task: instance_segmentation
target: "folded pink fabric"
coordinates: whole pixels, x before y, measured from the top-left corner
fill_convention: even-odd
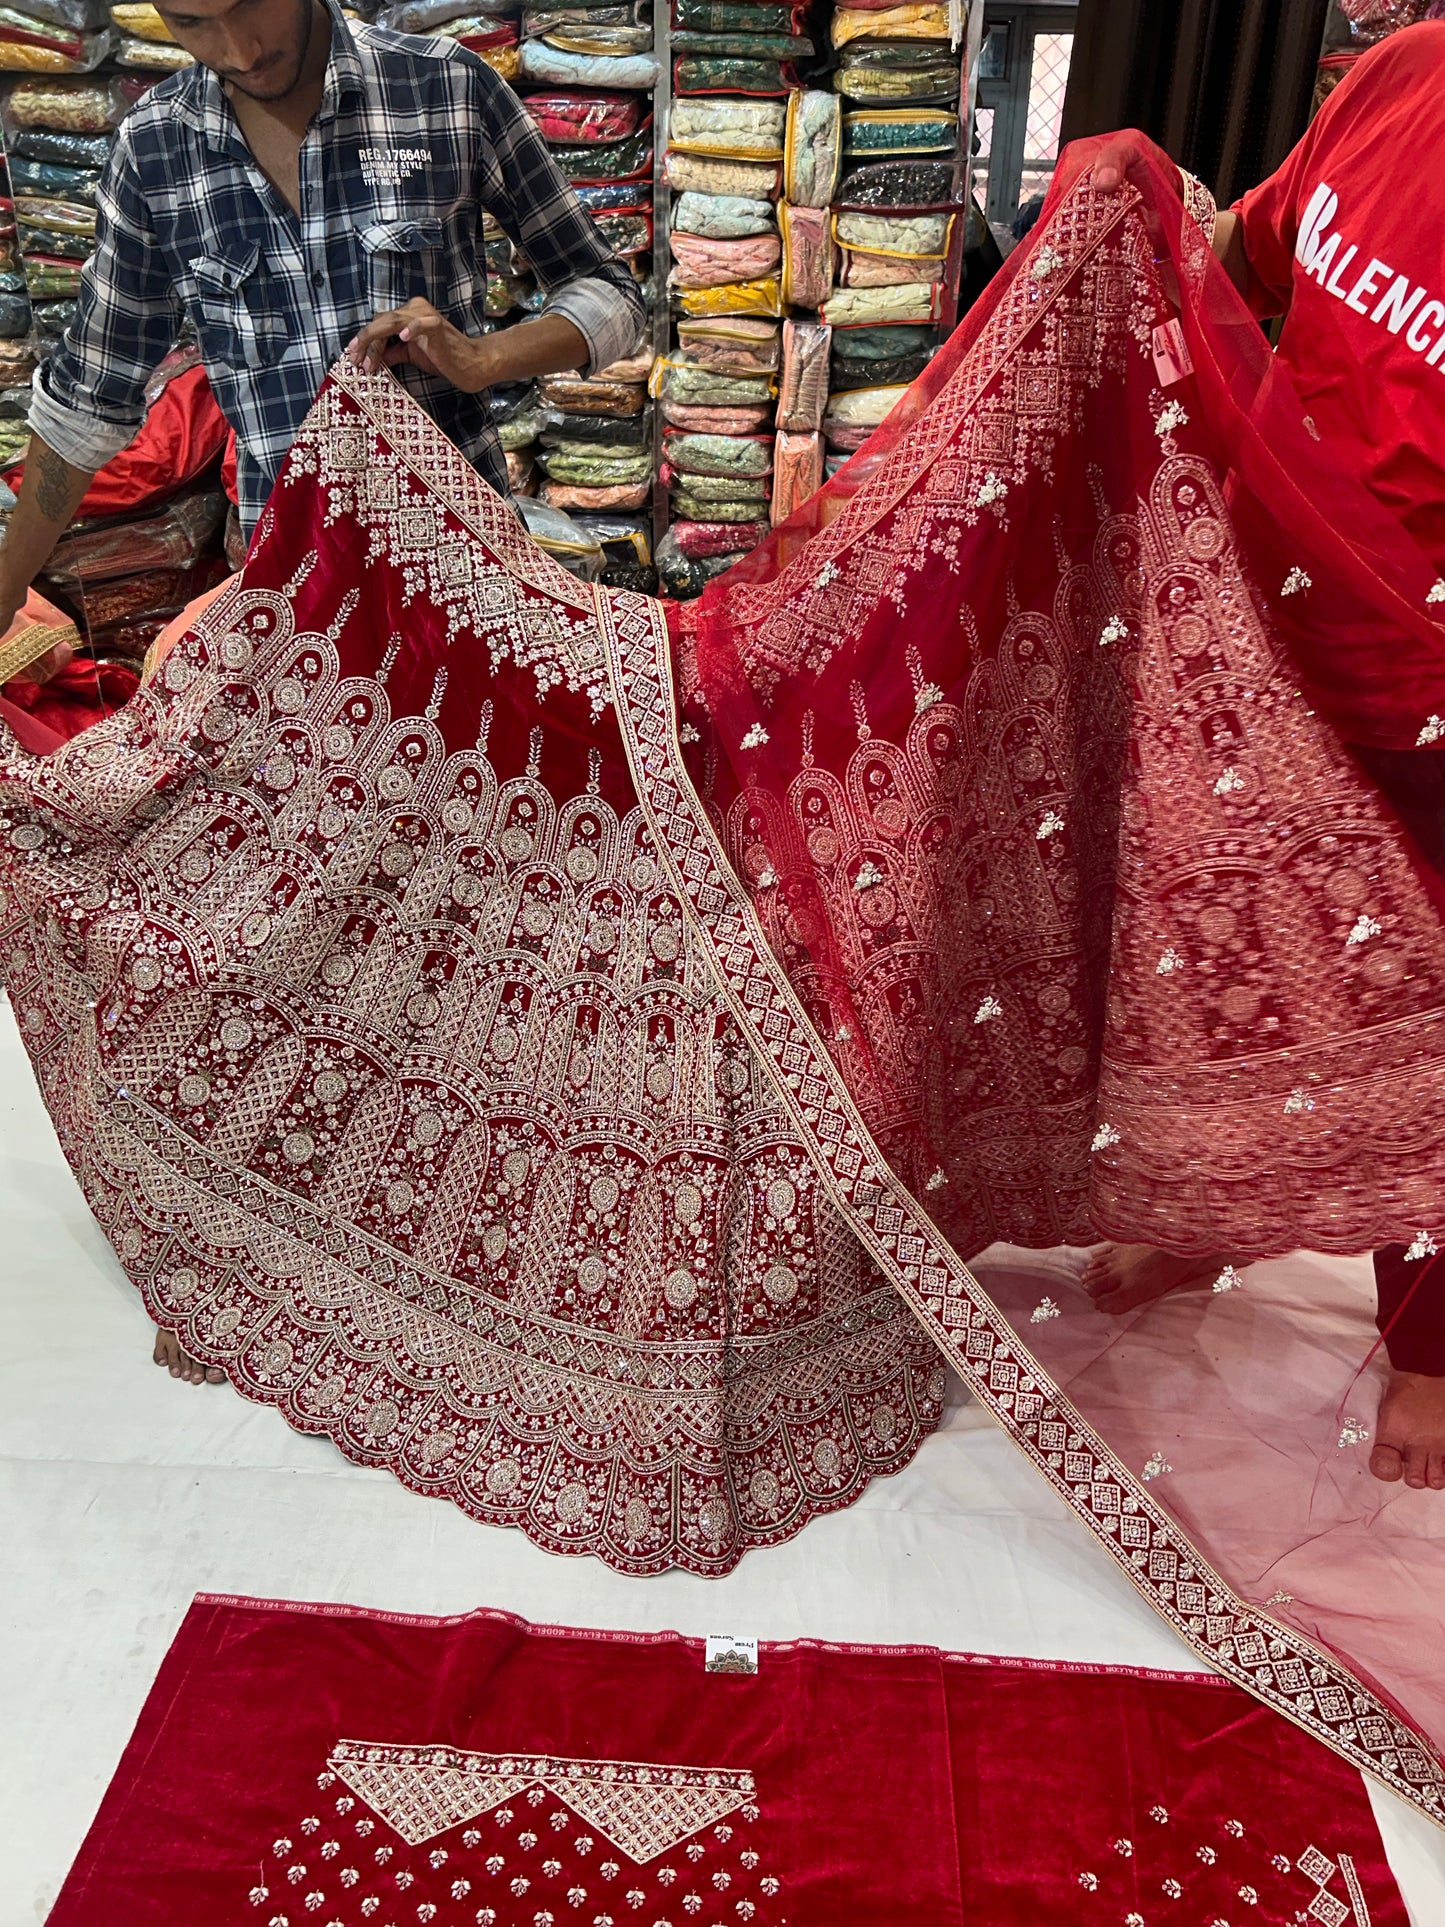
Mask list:
[[[842,269],[838,277],[839,285],[847,287],[878,287],[900,285],[913,282],[942,280],[944,261],[894,256],[849,249],[842,251]]]
[[[737,238],[715,238],[674,231],[669,240],[676,264],[670,277],[670,284],[683,289],[705,289],[759,278],[775,270],[781,257],[781,241],[776,232]]]
[[[820,307],[831,292],[836,251],[832,234],[830,211],[826,208],[797,207],[784,203],[778,208],[783,240],[783,299],[791,305],[810,308]]]
[[[747,435],[761,431],[772,422],[773,412],[771,405],[727,407],[677,403],[663,399],[662,410],[665,422],[669,425],[690,433],[708,433],[730,435]]]
[[[563,484],[548,481],[540,489],[540,499],[549,506],[568,511],[632,511],[644,507],[651,494],[651,482],[597,486]]]
[[[820,429],[829,394],[831,329],[825,324],[788,320],[783,325],[783,357],[776,416],[778,428],[798,433]]]
[[[774,525],[784,520],[822,485],[824,461],[823,437],[819,432],[795,433],[784,431],[776,435],[774,451],[774,483],[771,501],[771,518]]]

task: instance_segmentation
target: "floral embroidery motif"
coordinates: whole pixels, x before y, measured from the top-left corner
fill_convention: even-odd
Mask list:
[[[1105,623],[1099,638],[1100,646],[1107,646],[1125,639],[1128,633],[1128,624],[1122,616],[1114,615]]]
[[[1057,810],[1049,809],[1040,821],[1035,833],[1038,841],[1045,841],[1061,833],[1065,827],[1064,818]]]
[[[768,732],[761,723],[753,723],[743,736],[740,746],[742,750],[746,751],[764,746],[769,740]]]
[[[1078,1879],[1079,1885],[1087,1891],[1096,1891],[1099,1885],[1098,1876],[1091,1872],[1079,1872]]]
[[[1377,919],[1365,913],[1361,913],[1352,927],[1346,940],[1348,945],[1360,945],[1380,935],[1382,926]]]
[[[1030,1314],[1030,1323],[1035,1324],[1040,1324],[1062,1316],[1060,1308],[1051,1298],[1045,1296]]]
[[[1105,1123],[1097,1129],[1092,1140],[1092,1150],[1096,1153],[1102,1152],[1120,1143],[1120,1134],[1115,1126]]]
[[[1177,1879],[1169,1878],[1162,1881],[1162,1890],[1166,1897],[1178,1899],[1182,1896],[1183,1890],[1181,1883]]]
[[[1244,1283],[1243,1276],[1233,1264],[1228,1264],[1213,1282],[1213,1291],[1217,1294],[1228,1293],[1242,1288]]]
[[[975,496],[977,506],[997,510],[1007,497],[1009,491],[1008,484],[995,472],[991,470],[980,485]]]
[[[1346,1449],[1369,1442],[1371,1435],[1370,1428],[1362,1421],[1354,1417],[1347,1417],[1343,1423],[1338,1442],[1340,1449]]]
[[[1156,418],[1155,431],[1162,441],[1187,424],[1190,418],[1182,405],[1176,399],[1166,403]]]
[[[1284,1104],[1285,1115],[1297,1115],[1315,1112],[1317,1107],[1315,1099],[1302,1087],[1297,1087],[1291,1091]]]
[[[1157,1450],[1146,1463],[1143,1470],[1142,1476],[1147,1483],[1174,1471],[1173,1465]]]
[[[995,1020],[1003,1016],[1003,1007],[997,996],[987,995],[980,1004],[975,1014],[974,1021],[976,1025]]]
[[[1113,1843],[1115,1852],[1125,1858],[1132,1857],[1133,1851],[1132,1841],[1127,1838],[1119,1838]]]
[[[1176,949],[1169,947],[1162,953],[1156,966],[1156,974],[1162,976],[1175,974],[1184,968],[1184,959]]]
[[[1161,1804],[1156,1804],[1149,1809],[1147,1817],[1162,1825],[1169,1823],[1169,1815],[1167,1809]]]
[[[1063,264],[1063,256],[1049,244],[1045,243],[1038,250],[1030,267],[1031,276],[1038,281],[1046,280],[1056,272]]]
[[[1436,1255],[1439,1249],[1436,1239],[1429,1231],[1422,1230],[1417,1233],[1405,1252],[1405,1261],[1415,1261]]]
[[[1224,770],[1214,784],[1214,796],[1222,798],[1244,790],[1245,782],[1236,769],[1229,767]]]
[[[1296,566],[1291,569],[1280,591],[1281,595],[1286,597],[1305,592],[1313,586],[1311,577],[1301,568]]]
[[[1427,604],[1434,604],[1445,603],[1445,579],[1438,579],[1427,593],[1426,600]]]
[[[1445,718],[1432,714],[1422,728],[1417,738],[1416,747],[1430,747],[1445,738]]]

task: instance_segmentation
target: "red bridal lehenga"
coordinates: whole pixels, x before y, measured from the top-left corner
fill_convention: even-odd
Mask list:
[[[1203,1658],[1440,1819],[1445,1496],[1375,1483],[1367,1449],[1381,1377],[1367,1267],[1265,1266],[1109,1322],[1089,1306],[1074,1247],[1104,1233],[1248,1259],[1297,1249],[1353,1254],[1445,1224],[1445,932],[1412,850],[1341,741],[1401,752],[1445,733],[1445,586],[1316,439],[1207,248],[1207,209],[1142,163],[1124,193],[1097,195],[1076,156],[1048,219],[873,442],[762,548],[685,611],[579,583],[547,559],[393,380],[339,367],[300,434],[241,578],[205,612],[131,704],[48,758],[11,749],[0,770],[6,982],[67,1157],[150,1312],[242,1390],[417,1489],[627,1571],[721,1571],[904,1463],[939,1415],[946,1360],[1152,1604]]]

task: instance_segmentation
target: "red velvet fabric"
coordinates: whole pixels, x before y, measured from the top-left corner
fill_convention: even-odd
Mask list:
[[[929,1649],[764,1644],[756,1677],[706,1674],[700,1640],[536,1628],[495,1612],[442,1621],[203,1596],[188,1613],[54,1912],[49,1927],[412,1927],[620,1927],[1035,1927],[1172,1923],[1179,1927],[1295,1927],[1407,1927],[1360,1777],[1285,1721],[1216,1679],[948,1655]]]
[[[132,697],[140,682],[136,672],[116,663],[99,666],[88,658],[77,658],[43,684],[15,677],[0,692],[0,715],[24,749],[43,756],[119,709]]]

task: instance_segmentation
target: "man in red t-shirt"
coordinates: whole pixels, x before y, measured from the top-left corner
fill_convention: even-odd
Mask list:
[[[1215,221],[1214,250],[1257,316],[1285,316],[1278,351],[1319,435],[1340,449],[1367,487],[1389,508],[1443,577],[1445,561],[1445,22],[1411,26],[1365,55],[1329,98],[1304,138],[1277,172]],[[1445,1257],[1432,1277],[1407,1261],[1403,1245],[1375,1254],[1380,1319],[1392,1368],[1378,1417],[1370,1465],[1377,1478],[1445,1491]],[[1101,1308],[1118,1315],[1172,1288],[1214,1277],[1229,1254],[1180,1259],[1149,1247],[1110,1245],[1094,1253],[1084,1280]],[[1423,855],[1445,875],[1445,775],[1434,753],[1360,754],[1382,779]],[[1138,143],[1126,134],[1096,162],[1093,181],[1103,188],[1120,185]]]

